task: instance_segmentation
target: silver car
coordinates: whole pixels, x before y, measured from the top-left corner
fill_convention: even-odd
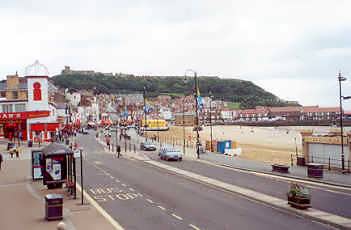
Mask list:
[[[180,151],[173,148],[170,148],[164,147],[160,149],[159,155],[161,160],[171,160],[182,161],[183,153]]]

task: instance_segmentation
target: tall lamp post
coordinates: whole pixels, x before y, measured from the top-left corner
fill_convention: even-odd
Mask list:
[[[341,83],[342,81],[346,81],[346,78],[341,75],[341,73],[340,71],[338,75],[339,89],[339,95],[340,113],[340,120],[341,138],[341,156],[342,166],[342,170],[345,170],[345,161],[344,150],[343,133],[343,115],[342,100],[344,100],[351,99],[351,96],[342,96],[342,92]]]
[[[146,132],[147,122],[146,106],[146,88],[144,85],[143,90],[143,98],[144,108],[143,106],[144,114],[144,133],[145,135],[147,140]]]
[[[188,68],[187,72],[189,71],[193,72],[194,76],[194,81],[195,85],[194,90],[195,108],[196,117],[195,120],[196,138],[196,149],[197,157],[199,160],[200,156],[200,144],[199,127],[199,116],[198,111],[199,113],[198,104],[198,88],[197,73],[196,71],[189,69]]]
[[[186,150],[185,143],[186,145],[185,136],[185,100],[186,96],[185,92],[184,92],[184,96],[182,102],[182,117],[183,139],[183,154],[185,155]],[[185,77],[183,80],[184,88],[185,91],[185,89],[187,80],[186,79]]]
[[[209,119],[210,125],[210,151],[213,152],[213,137],[212,122],[212,102],[213,96],[211,91],[209,91],[210,105],[210,109],[209,113],[210,115]]]

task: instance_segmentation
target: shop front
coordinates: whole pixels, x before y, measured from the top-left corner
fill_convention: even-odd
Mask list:
[[[35,123],[30,125],[30,139],[34,141],[35,142],[52,141],[55,136],[56,133],[59,129],[60,124],[58,123]]]
[[[23,113],[0,113],[0,137],[8,138],[10,140],[18,139],[19,138],[23,140],[26,140],[26,132],[27,134],[26,125],[26,115]]]
[[[27,124],[30,119],[36,118],[40,118],[49,116],[49,111],[29,111],[27,112],[20,112],[4,113],[0,113],[0,137],[7,138],[10,140],[21,139],[22,141],[26,141],[27,139]],[[48,125],[48,126],[47,130],[51,130],[53,125]],[[42,131],[46,130],[43,126]]]

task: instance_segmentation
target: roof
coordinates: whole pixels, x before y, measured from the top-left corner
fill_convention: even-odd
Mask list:
[[[303,107],[303,108],[302,112],[306,113],[313,112],[336,112],[336,113],[340,111],[339,107],[314,107],[306,106],[308,107]]]
[[[302,109],[302,107],[292,106],[289,106],[285,107],[271,107],[268,109],[272,112],[300,112]]]
[[[65,146],[66,145],[55,143],[50,143],[50,144],[42,149],[44,156],[59,155],[65,154],[66,155],[72,155],[73,153],[73,151]]]

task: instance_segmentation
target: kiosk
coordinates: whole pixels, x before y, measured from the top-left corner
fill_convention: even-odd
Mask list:
[[[75,176],[73,178],[73,173],[75,173],[74,165],[73,151],[64,145],[56,143],[52,143],[42,149],[42,158],[41,165],[44,167],[42,168],[43,174],[43,184],[47,185],[48,189],[57,188],[62,188],[62,184],[64,183],[68,186],[75,184],[72,180]]]

